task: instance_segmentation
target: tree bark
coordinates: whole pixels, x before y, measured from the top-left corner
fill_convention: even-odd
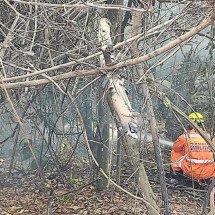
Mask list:
[[[106,174],[108,174],[109,168],[109,148],[109,111],[107,105],[106,99],[104,98],[103,97],[104,93],[102,88],[100,86],[99,90],[99,94],[98,101],[99,99],[98,108],[98,112],[99,122],[97,126],[97,139],[98,143],[97,152],[97,160],[100,166]],[[99,191],[103,190],[107,188],[108,182],[107,178],[102,175],[104,174],[100,174],[99,169],[97,171],[97,175],[99,179],[96,183],[96,187]]]
[[[114,91],[110,85],[109,90],[108,102],[111,109],[112,113],[116,113],[117,116],[115,120],[116,120],[116,124],[118,125],[118,131],[121,133],[123,145],[128,156],[129,162],[131,163],[132,169],[135,173],[138,169],[138,186],[142,195],[150,204],[152,206],[158,211],[159,211],[159,209],[156,203],[155,197],[149,182],[148,179],[143,163],[140,162],[140,157],[138,147],[137,148],[138,142],[138,138],[135,138],[129,135],[129,131],[126,131],[127,127],[129,123],[129,119],[133,118],[134,119],[138,116],[132,116],[132,112],[131,111],[128,118],[128,112],[129,112],[126,105],[125,101],[126,101],[125,97],[124,97],[126,94],[118,93],[123,91],[117,87]],[[148,209],[148,214],[152,215],[156,214],[156,211],[152,209],[153,208],[148,205],[146,205]],[[121,86],[115,83],[113,85],[115,86]],[[124,107],[125,108],[120,108],[120,107]],[[118,81],[120,80],[115,80]]]
[[[122,149],[122,140],[121,140],[119,132],[118,131],[117,146],[117,154],[116,169],[117,167],[116,172],[116,180],[119,185],[121,184],[121,176],[122,160],[122,155],[121,157]]]
[[[139,177],[139,187],[141,192],[150,205],[147,204],[148,211],[150,215],[155,215],[159,209],[156,203],[155,198],[147,177],[144,166],[140,161],[140,157],[139,152],[137,147],[137,143],[140,135],[140,126],[142,122],[141,117],[139,113],[133,110],[125,90],[124,85],[124,80],[118,76],[113,74],[112,76],[107,76],[103,83],[104,87],[108,89],[108,103],[110,107],[112,114],[115,115],[116,113],[115,121],[119,132],[123,137],[123,144],[128,155],[130,162],[132,166],[134,172],[138,169]],[[107,19],[101,19],[100,24],[99,37],[102,42],[102,48],[104,55],[105,64],[109,64],[112,63],[111,54],[108,49],[112,44],[110,32],[110,27]]]
[[[154,145],[154,148],[156,160],[158,168],[159,175],[161,188],[161,192],[164,210],[164,215],[169,215],[169,211],[168,196],[165,179],[165,175],[162,158],[161,151],[157,130],[157,125],[153,108],[153,106],[148,86],[146,81],[146,77],[145,75],[141,64],[136,64],[136,68],[138,75],[145,81],[141,84],[142,88],[143,94],[146,100],[146,110],[150,125],[151,132],[152,136],[152,141]],[[138,33],[138,29],[141,25],[142,19],[142,14],[138,13],[137,12],[134,16],[133,24],[132,29],[132,36],[136,36]],[[133,55],[138,53],[137,43],[133,43],[132,48],[131,50]]]

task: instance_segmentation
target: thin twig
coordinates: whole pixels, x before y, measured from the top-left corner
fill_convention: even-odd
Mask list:
[[[106,4],[102,5],[100,4],[86,3],[68,4],[53,4],[49,3],[35,2],[30,2],[19,0],[14,0],[14,2],[20,3],[22,4],[38,6],[43,7],[47,7],[64,8],[81,8],[79,9],[92,8],[102,9],[113,10],[131,11],[142,12],[147,12],[148,10],[136,8],[127,7],[122,5],[116,5]]]

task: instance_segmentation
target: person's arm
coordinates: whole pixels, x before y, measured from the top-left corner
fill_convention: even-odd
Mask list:
[[[179,152],[182,151],[186,142],[186,140],[184,136],[182,135],[180,136],[179,137],[176,141],[175,141],[173,145],[173,149],[175,152]]]

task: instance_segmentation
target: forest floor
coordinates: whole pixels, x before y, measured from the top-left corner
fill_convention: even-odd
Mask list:
[[[0,215],[40,215],[47,214],[52,215],[56,214],[67,215],[85,215],[90,214],[94,215],[107,214],[116,214],[147,215],[146,209],[141,201],[133,199],[121,191],[114,189],[114,187],[110,186],[109,190],[102,192],[97,192],[92,184],[88,184],[89,180],[86,173],[84,178],[78,178],[70,180],[70,183],[63,187],[57,178],[50,180],[49,181],[45,175],[45,188],[43,188],[42,180],[33,173],[25,173],[17,170],[12,173],[10,178],[7,177],[8,173],[6,169],[8,170],[7,159],[3,158],[0,163]],[[184,215],[198,215],[201,213],[201,209],[205,192],[200,191],[194,192],[191,187],[184,190],[184,188],[178,189],[174,186],[169,185],[168,188],[169,198],[171,214]],[[147,161],[147,171],[154,191],[157,196],[160,196],[160,187],[158,182],[157,171],[154,162],[154,156],[151,148],[148,148],[143,156]],[[132,178],[128,180],[129,168],[124,167],[122,178],[122,187],[135,194],[137,190],[133,179]],[[168,157],[168,152],[164,154]]]

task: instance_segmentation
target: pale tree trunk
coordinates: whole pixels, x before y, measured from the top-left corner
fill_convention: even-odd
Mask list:
[[[125,29],[121,29],[126,27],[124,26],[123,28],[123,21],[126,19],[122,17],[125,17],[126,13],[130,13],[130,11],[125,12],[118,10],[108,10],[107,15],[107,19],[110,20],[112,27],[112,35],[115,35],[114,42],[113,40],[113,45],[120,42],[124,39],[124,34],[123,36],[124,30]],[[118,134],[117,142],[117,146],[116,165],[116,179],[118,184],[120,184],[121,173],[122,163],[122,155],[121,157],[122,149],[122,142],[120,138],[120,134]],[[124,5],[124,0],[107,0],[107,4],[120,5]]]
[[[140,157],[137,145],[140,134],[140,130],[139,128],[142,122],[140,114],[132,109],[131,105],[126,93],[124,85],[124,80],[116,75],[108,75],[104,81],[104,86],[108,91],[108,101],[112,114],[116,115],[115,119],[118,130],[123,137],[123,144],[128,155],[133,171],[138,172],[139,180],[139,188],[141,193],[151,206],[147,205],[148,210],[148,214],[153,215],[158,213],[156,212],[160,210],[156,203],[155,198],[147,177],[144,166],[140,161]],[[100,20],[100,31],[99,37],[102,44],[102,49],[104,54],[105,64],[111,64],[111,56],[109,51],[112,44],[110,33],[110,26],[108,20],[104,18]]]
[[[137,64],[136,67],[138,75],[143,78],[144,82],[142,84],[142,88],[143,94],[146,100],[146,110],[150,125],[151,132],[152,136],[152,141],[154,145],[154,148],[156,160],[158,168],[159,175],[161,188],[161,192],[163,203],[164,209],[164,214],[167,215],[169,214],[168,197],[168,195],[165,180],[165,175],[162,158],[161,151],[161,149],[158,136],[157,129],[156,121],[152,102],[150,95],[149,89],[146,81],[146,77],[144,73],[144,71],[141,64]],[[142,19],[142,14],[137,12],[134,16],[133,21],[132,32],[132,36],[136,36],[138,33],[138,29],[141,25]],[[132,49],[131,50],[133,55],[138,53],[137,43],[133,43],[132,45]]]
[[[116,122],[118,129],[122,136],[123,145],[128,156],[130,162],[132,166],[132,170],[138,173],[138,187],[143,196],[150,204],[152,206],[158,211],[160,211],[156,203],[155,198],[148,179],[143,163],[140,162],[140,156],[138,148],[138,143],[140,134],[139,128],[141,124],[141,118],[139,114],[131,109],[130,103],[127,97],[122,81],[118,78],[111,78],[110,82],[112,82],[109,86],[109,94],[108,98],[110,107],[112,112],[116,113]],[[148,214],[153,215],[157,212],[151,208],[151,207],[147,205],[148,209]]]

